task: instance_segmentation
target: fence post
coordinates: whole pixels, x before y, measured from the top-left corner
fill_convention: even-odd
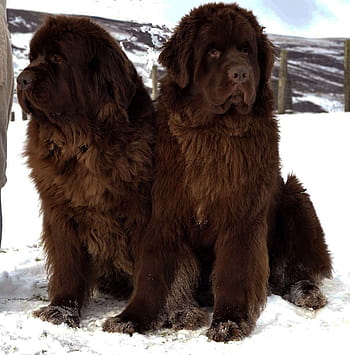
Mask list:
[[[15,121],[15,113],[13,110],[11,113],[10,121]]]
[[[344,108],[345,112],[350,112],[350,40],[345,40],[344,45]]]
[[[280,55],[280,63],[279,74],[278,89],[277,108],[278,114],[284,114],[286,109],[287,84],[287,54],[288,54],[286,49],[282,49]]]
[[[152,67],[151,77],[152,79],[152,99],[154,100],[157,98],[158,94],[158,69],[157,65],[154,64]]]

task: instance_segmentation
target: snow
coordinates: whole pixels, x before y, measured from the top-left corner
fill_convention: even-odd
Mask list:
[[[333,93],[329,93],[328,95],[316,93],[314,94],[309,93],[309,94],[302,93],[295,90],[294,92],[293,103],[304,102],[308,101],[313,103],[319,106],[323,109],[328,112],[342,112],[344,109],[343,99],[343,95],[338,95]],[[336,85],[334,82],[331,84]]]
[[[2,192],[4,222],[3,247],[0,252],[0,353],[26,355],[43,354],[58,355],[70,353],[79,354],[201,354],[205,353],[226,354],[251,354],[257,352],[276,354],[315,353],[324,354],[336,351],[340,354],[349,354],[350,314],[350,269],[349,265],[350,235],[350,226],[348,222],[350,191],[348,184],[350,180],[350,168],[348,156],[350,149],[348,134],[350,130],[350,114],[343,113],[321,114],[300,114],[279,116],[281,136],[280,147],[283,177],[293,171],[307,187],[324,228],[334,263],[334,278],[325,281],[322,289],[328,299],[326,307],[316,312],[299,308],[271,294],[252,335],[242,341],[223,344],[207,341],[205,327],[195,331],[179,331],[163,330],[146,335],[135,334],[132,338],[127,335],[103,333],[101,325],[107,317],[117,314],[125,307],[125,303],[96,294],[87,307],[83,309],[80,329],[71,329],[64,325],[56,326],[32,317],[32,311],[48,302],[46,273],[43,253],[39,240],[41,225],[38,197],[28,176],[28,171],[22,154],[27,122],[21,120],[20,108],[15,104],[16,121],[10,123],[8,134],[8,182]]]
[[[302,70],[299,69],[301,71],[305,71],[306,68],[310,75],[311,72],[314,75],[318,72],[322,71],[332,73],[343,76],[343,71],[344,70],[333,67],[326,65],[316,64],[304,61],[289,60],[288,62],[288,66],[293,67],[294,67],[294,70],[298,70],[298,68],[302,65]],[[321,77],[316,77],[315,79],[321,80],[326,83],[331,83],[329,84],[340,86],[338,87],[343,87],[344,83],[336,83],[333,81],[327,81],[325,78]]]

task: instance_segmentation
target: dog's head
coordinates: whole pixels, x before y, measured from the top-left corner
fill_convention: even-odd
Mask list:
[[[274,49],[252,12],[245,10],[234,4],[229,5],[221,4],[208,4],[192,10],[189,15],[182,18],[173,35],[164,46],[159,58],[160,63],[167,69],[169,75],[180,89],[185,89],[192,95],[199,95],[211,113],[222,114],[232,108],[241,113],[249,113],[256,102],[262,99],[271,74],[274,60]]]
[[[34,35],[30,44],[29,64],[22,72],[17,79],[17,89],[19,101],[24,111],[38,116],[43,115],[56,123],[60,118],[77,114],[97,117],[101,115],[100,110],[111,102],[115,103],[125,110],[134,94],[135,90],[135,80],[131,80],[137,75],[135,69],[117,43],[103,28],[88,19],[66,16],[50,16]]]

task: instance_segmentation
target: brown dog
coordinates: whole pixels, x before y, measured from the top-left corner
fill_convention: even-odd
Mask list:
[[[279,138],[277,123],[272,114],[273,104],[269,81],[274,60],[274,49],[253,14],[236,5],[210,4],[195,9],[181,20],[172,37],[164,46],[159,59],[168,72],[162,82],[158,106],[157,125],[158,132],[155,153],[156,170],[153,191],[153,211],[147,234],[143,257],[137,265],[136,287],[128,307],[119,315],[105,324],[105,330],[131,333],[135,331],[144,332],[154,326],[156,318],[161,316],[172,295],[177,295],[177,308],[183,310],[179,317],[193,317],[194,312],[186,313],[186,307],[195,305],[196,281],[199,282],[199,300],[208,303],[205,293],[211,285],[214,295],[214,315],[207,337],[216,341],[238,340],[250,334],[266,301],[269,279],[271,290],[301,306],[319,308],[325,304],[325,300],[316,283],[331,274],[331,264],[323,233],[309,197],[293,175],[285,184],[280,177]],[[200,318],[193,318],[193,324],[201,325]],[[176,316],[168,319],[171,324],[177,321]]]
[[[73,17],[58,16],[48,18],[44,25],[36,32],[30,44],[30,64],[18,77],[18,96],[22,108],[31,115],[28,130],[26,154],[33,179],[41,198],[43,217],[43,242],[46,253],[49,273],[49,291],[50,305],[35,312],[36,316],[56,324],[64,322],[71,326],[79,326],[79,310],[95,286],[119,296],[127,296],[131,293],[133,266],[150,213],[150,192],[152,168],[152,150],[154,125],[152,103],[140,77],[117,43],[104,29],[87,19]]]

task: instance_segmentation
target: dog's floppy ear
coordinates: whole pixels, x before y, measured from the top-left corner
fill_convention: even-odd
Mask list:
[[[261,107],[271,107],[273,101],[272,97],[271,85],[270,80],[273,68],[275,57],[275,48],[264,32],[264,28],[261,27],[260,37],[258,37],[258,59],[260,67],[260,80],[258,88],[257,98],[257,102],[261,102],[256,106]]]
[[[273,45],[266,35],[264,31],[264,27],[260,26],[257,20],[255,15],[250,11],[248,11],[240,7],[236,4],[232,6],[243,16],[248,20],[255,30],[257,38],[258,52],[258,61],[260,68],[260,78],[257,97],[257,101],[265,102],[271,101],[272,96],[270,88],[270,78],[271,76],[275,58],[275,49]]]
[[[264,28],[262,26],[261,31],[260,38],[258,38],[258,57],[260,65],[261,71],[261,82],[265,83],[269,81],[271,76],[276,54],[275,47],[264,32]]]
[[[164,66],[180,88],[185,88],[189,83],[193,74],[193,50],[196,27],[193,23],[195,20],[188,15],[183,17],[170,39],[163,45],[159,58],[159,63]]]
[[[260,86],[265,85],[269,82],[271,76],[275,58],[275,48],[271,42],[268,38],[264,31],[264,27],[260,26],[255,15],[250,11],[244,9],[240,7],[236,4],[232,6],[243,16],[248,20],[255,30],[257,38],[258,52],[258,60],[260,68]]]
[[[105,39],[101,38],[99,42],[95,40],[91,47],[93,49],[88,62],[92,90],[95,95],[100,101],[102,97],[106,101],[112,101],[119,104],[123,109],[127,109],[136,91],[136,81],[137,74],[135,69],[121,48],[113,39],[109,38]]]

